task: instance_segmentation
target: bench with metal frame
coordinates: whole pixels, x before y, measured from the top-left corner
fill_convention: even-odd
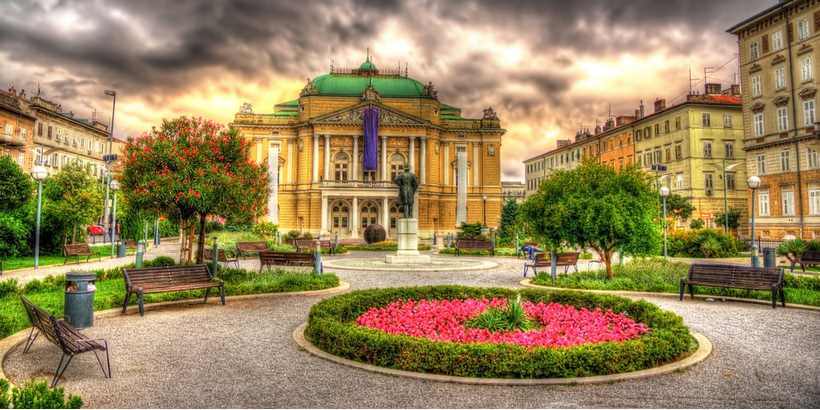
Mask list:
[[[690,298],[694,298],[693,285],[754,290],[772,291],[772,309],[776,308],[777,296],[780,295],[782,306],[785,307],[785,294],[783,288],[784,268],[760,268],[736,265],[720,264],[691,264],[687,277],[680,280],[680,300],[683,300],[685,286],[689,287]]]
[[[98,257],[98,261],[101,261],[101,252],[97,252],[95,253],[90,250],[90,246],[86,243],[80,244],[68,244],[64,245],[64,253],[65,257],[64,261],[64,265],[66,264],[68,259],[72,257],[76,258],[77,264],[79,264],[79,256],[87,256],[86,262],[89,262],[90,256],[97,255]]]
[[[458,238],[454,248],[456,257],[460,255],[460,251],[465,250],[475,250],[479,251],[484,250],[489,251],[490,255],[494,257],[494,246],[492,242],[488,241],[473,239]]]
[[[319,240],[309,239],[311,240],[303,239],[295,239],[294,242],[298,252],[308,252],[315,251],[315,246],[316,242],[319,242],[322,249],[329,249],[330,255],[335,255],[335,248],[330,240]]]
[[[315,267],[315,254],[307,252],[291,252],[269,251],[259,251],[260,265],[260,273],[265,266],[267,266],[269,270],[272,266],[302,266]],[[323,273],[323,266],[320,266],[320,273]]]
[[[799,257],[791,261],[791,265],[790,272],[793,272],[795,264],[799,264],[803,272],[805,272],[805,267],[807,266],[820,265],[820,251],[814,250],[805,250]]]
[[[238,257],[228,258],[226,251],[222,249],[218,249],[217,256],[217,261],[224,263],[225,268],[230,263],[234,263],[237,269],[240,269],[239,261]],[[213,248],[205,246],[204,251],[204,262],[211,262],[213,259]]]
[[[535,275],[537,275],[537,267],[550,267],[552,266],[550,253],[545,252],[535,253],[535,257],[532,261],[524,263],[524,278],[531,267]],[[580,252],[570,252],[568,253],[562,253],[557,255],[556,267],[562,266],[566,269],[564,273],[567,273],[570,266],[574,267],[574,268],[577,273],[577,263]]]
[[[204,303],[206,303],[212,288],[219,288],[222,305],[225,305],[224,283],[221,279],[215,281],[207,266],[203,265],[184,265],[168,267],[140,268],[124,269],[123,271],[126,293],[125,301],[123,306],[122,313],[126,313],[129,301],[133,294],[138,295],[138,301],[140,316],[144,316],[144,304],[143,295],[150,293],[161,293],[202,289],[206,289]]]
[[[50,387],[55,388],[58,380],[62,377],[73,358],[77,355],[88,352],[94,352],[98,362],[106,378],[111,378],[111,369],[108,345],[107,341],[103,339],[93,339],[81,333],[65,320],[58,320],[52,315],[35,305],[23,296],[20,297],[32,325],[32,329],[24,348],[23,354],[27,353],[40,333],[44,334],[47,339],[62,350],[63,354]],[[107,374],[99,356],[97,350],[105,351],[108,370]]]
[[[237,242],[236,245],[237,251],[239,255],[246,259],[247,255],[251,253],[257,253],[260,251],[267,251],[269,248],[267,242],[263,241],[256,242]]]

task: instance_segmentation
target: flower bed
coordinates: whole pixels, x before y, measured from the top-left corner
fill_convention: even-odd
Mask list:
[[[580,332],[547,326],[527,332],[511,331],[492,332],[465,327],[464,322],[479,311],[502,304],[515,294],[515,290],[500,288],[476,288],[457,286],[395,288],[358,291],[324,300],[312,306],[305,335],[310,342],[326,352],[348,359],[379,366],[401,370],[457,376],[499,378],[534,378],[579,377],[620,373],[651,368],[682,359],[697,347],[680,317],[645,301],[632,301],[622,297],[568,291],[520,290],[523,304],[531,317],[538,313],[541,324],[562,317],[573,323],[572,330],[585,327],[600,330],[620,327],[625,335],[607,338],[597,333],[587,340],[580,338]],[[393,317],[405,324],[423,322],[422,317],[440,322],[431,329],[423,328],[416,331],[420,337],[409,336],[407,331],[398,332],[398,324],[379,317],[380,309],[400,313]],[[382,323],[387,331],[357,325],[361,323]],[[590,323],[577,327],[578,318],[591,319]],[[544,343],[535,339],[550,339],[543,335],[552,335],[552,342]],[[510,337],[523,343],[514,344],[504,338]],[[406,315],[415,309],[421,316]],[[448,313],[446,318],[437,315],[444,311]]]

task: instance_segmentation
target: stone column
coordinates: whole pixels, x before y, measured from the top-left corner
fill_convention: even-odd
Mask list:
[[[381,225],[385,228],[386,231],[389,231],[389,214],[388,199],[386,196],[382,198],[382,210],[383,208],[382,217],[382,221]]]
[[[480,180],[481,163],[480,156],[481,143],[477,142],[473,142],[473,186],[477,187],[481,185]]]
[[[381,171],[381,180],[386,182],[388,173],[387,172],[387,139],[386,135],[381,137],[382,143],[382,147],[381,154],[382,158]]]
[[[293,173],[296,168],[293,162],[293,158],[294,140],[289,138],[287,141],[288,146],[287,147],[288,151],[287,156],[287,177],[286,182],[289,184],[293,183]]]
[[[350,179],[354,181],[359,180],[358,173],[358,146],[359,136],[354,134],[353,139],[353,145],[352,164],[353,164],[351,172],[352,178]]]
[[[318,163],[319,159],[318,155],[319,149],[319,136],[314,134],[313,139],[313,150],[312,173],[312,183],[318,183]]]
[[[268,149],[268,162],[270,181],[270,195],[268,199],[268,212],[267,221],[277,224],[279,223],[278,205],[279,157],[279,143],[270,143]]]
[[[258,164],[261,164],[262,160],[262,141],[261,139],[257,139],[257,148],[256,146],[257,156],[256,154],[257,159],[256,160]]]
[[[420,184],[426,184],[426,147],[427,141],[426,143],[427,137],[422,135],[420,138],[420,169],[419,173],[420,179]]]
[[[443,176],[444,174],[444,179],[442,185],[445,186],[451,186],[450,173],[450,166],[449,147],[449,143],[442,143],[443,147],[443,165],[444,171]]]
[[[467,222],[467,214],[466,210],[467,200],[467,181],[468,177],[467,172],[467,157],[466,146],[456,147],[457,155],[457,168],[458,172],[457,193],[456,227],[460,226],[462,222]]]
[[[410,136],[409,139],[409,163],[411,168],[411,172],[417,175],[418,175],[418,171],[415,166],[415,136]]]
[[[328,230],[328,197],[323,195],[321,205],[321,231],[320,236],[325,235],[329,235]]]
[[[355,195],[352,200],[352,206],[351,219],[350,223],[351,231],[350,229],[351,238],[359,238],[359,223],[360,223],[358,215],[359,210],[358,207],[358,199]]]
[[[324,135],[325,142],[324,149],[324,180],[330,180],[330,135]]]

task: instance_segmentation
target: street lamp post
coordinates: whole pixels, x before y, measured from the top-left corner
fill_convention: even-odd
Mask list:
[[[667,227],[666,220],[667,214],[666,201],[668,196],[670,192],[667,187],[660,187],[660,195],[663,200],[663,219],[664,241],[663,246],[664,254],[664,258],[667,258]]]
[[[114,194],[113,212],[111,231],[111,257],[114,257],[115,242],[116,220],[117,198],[117,192],[120,187],[120,183],[116,180],[112,180],[109,185],[110,185],[110,189]]]
[[[105,203],[104,210],[104,228],[108,233],[109,222],[108,224],[109,216],[109,185],[111,176],[111,154],[113,154],[113,135],[115,115],[116,99],[117,92],[113,90],[105,90],[104,93],[109,96],[113,96],[112,116],[110,128],[110,132],[108,156],[104,156],[104,160],[107,165],[105,177],[108,183],[106,183]],[[114,241],[113,233],[111,237],[112,245]],[[104,233],[103,238],[103,242],[104,244],[106,235]]]
[[[34,258],[34,268],[37,269],[39,264],[39,236],[40,230],[41,208],[42,185],[42,181],[46,179],[49,175],[48,171],[44,167],[37,165],[31,173],[33,179],[38,182],[37,208],[36,219],[35,241]]]
[[[760,186],[761,182],[760,178],[756,176],[752,176],[747,179],[747,185],[752,191],[751,202],[751,263],[753,267],[759,267],[760,265],[759,261],[758,248],[755,242],[755,204],[756,200],[755,193],[756,189]]]
[[[724,188],[723,192],[724,200],[724,229],[725,233],[729,233],[728,222],[728,211],[727,188],[727,184],[726,171],[730,170],[740,163],[732,164],[727,167],[725,163],[725,158],[722,161],[722,176]]]
[[[483,228],[487,229],[486,218],[486,206],[487,196],[485,195],[486,196],[482,196],[483,204]]]

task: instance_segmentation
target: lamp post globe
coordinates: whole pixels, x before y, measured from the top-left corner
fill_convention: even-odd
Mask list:
[[[37,165],[31,172],[31,177],[38,183],[37,204],[35,236],[34,263],[34,267],[36,270],[39,266],[39,237],[41,214],[42,181],[46,179],[49,175],[49,172],[42,166]]]
[[[666,222],[667,213],[666,204],[666,200],[670,193],[669,189],[666,187],[660,187],[660,195],[663,200],[663,221],[664,241],[663,245],[664,253],[664,258],[668,257],[667,256],[667,229]]]

